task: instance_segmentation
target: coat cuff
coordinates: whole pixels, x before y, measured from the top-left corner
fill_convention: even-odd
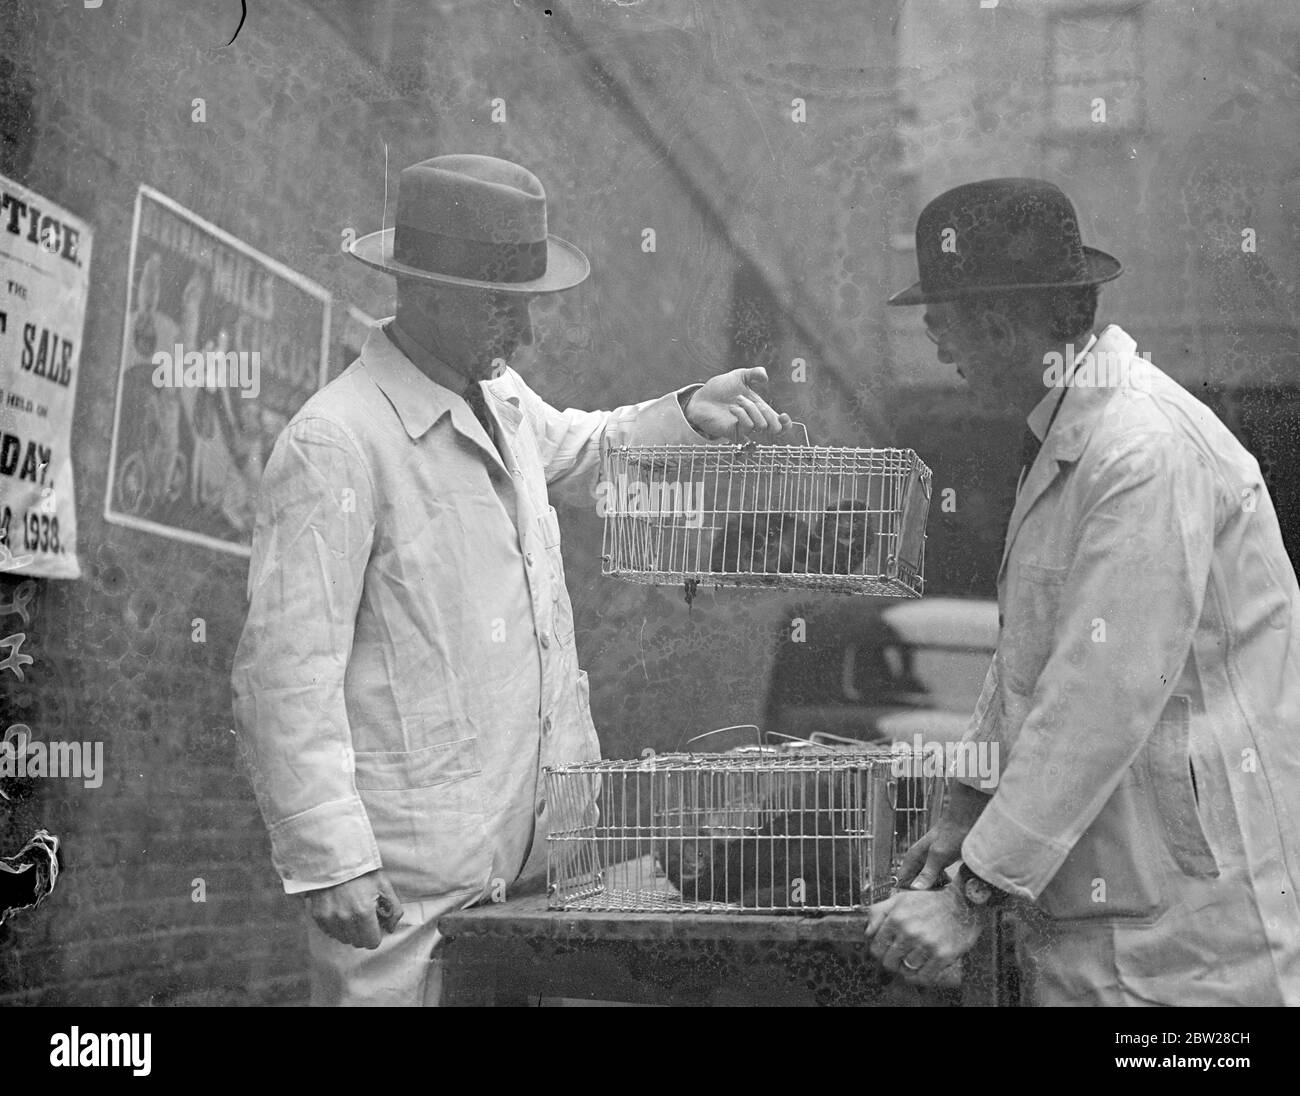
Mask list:
[[[1036,900],[1059,869],[1071,849],[1030,831],[1002,809],[999,798],[995,793],[965,838],[961,847],[962,860],[980,877],[995,887],[1025,899]]]
[[[695,439],[712,440],[695,429],[686,417],[686,409],[691,397],[703,387],[703,383],[695,383],[678,390],[675,394],[687,429],[691,432]]]
[[[325,803],[284,820],[269,828],[273,864],[285,885],[287,894],[332,886],[381,868],[382,862],[362,801],[356,798]]]
[[[695,384],[667,394],[644,405],[638,410],[632,425],[633,436],[628,439],[633,444],[696,444],[713,440],[695,430],[685,417],[685,403],[694,392],[701,388],[703,384]]]
[[[332,882],[282,880],[282,885],[285,894],[290,895],[304,894],[325,889],[340,884],[369,873],[372,869],[367,869],[345,878]]]

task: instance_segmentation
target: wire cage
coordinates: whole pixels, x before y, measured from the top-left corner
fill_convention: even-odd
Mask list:
[[[604,453],[601,488],[604,527],[602,574],[650,584],[684,584],[689,602],[700,584],[816,589],[873,595],[920,596],[923,586],[925,528],[931,492],[931,470],[910,450],[746,444],[705,444],[608,447]]]
[[[942,794],[942,778],[920,776],[911,755],[883,748],[850,748],[804,743],[797,747],[740,748],[723,754],[677,753],[651,756],[635,761],[598,760],[547,769],[545,788],[554,813],[548,840],[548,903],[552,909],[603,911],[739,911],[821,913],[856,911],[890,893],[901,853],[925,832]]]

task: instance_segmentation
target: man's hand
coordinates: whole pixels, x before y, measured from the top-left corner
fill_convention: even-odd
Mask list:
[[[871,907],[865,935],[871,941],[870,952],[891,973],[901,972],[909,984],[934,985],[942,979],[945,971],[973,947],[983,930],[982,916],[968,907],[953,885],[938,891],[902,891]]]
[[[955,780],[950,783],[949,792],[940,821],[915,843],[902,858],[898,873],[898,884],[900,888],[911,886],[915,890],[930,890],[935,884],[943,870],[960,859],[962,842],[989,800],[989,796]]]
[[[308,910],[319,928],[330,937],[342,943],[370,950],[379,948],[381,932],[394,932],[402,916],[401,903],[382,870],[377,870],[334,886],[306,893],[305,898]]]
[[[692,395],[685,409],[686,418],[692,427],[705,436],[719,439],[733,436],[738,427],[744,435],[756,430],[778,435],[791,423],[790,415],[777,413],[752,386],[767,384],[767,373],[761,366],[734,370],[712,377]]]

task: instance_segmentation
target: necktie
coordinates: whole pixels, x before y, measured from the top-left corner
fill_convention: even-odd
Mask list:
[[[1041,443],[1031,428],[1027,426],[1024,432],[1022,443],[1022,467],[1027,471],[1032,465],[1041,447]]]
[[[1017,496],[1041,447],[1041,443],[1032,430],[1027,426],[1024,433],[1022,444],[1022,462],[1017,487]]]
[[[1042,444],[1027,425],[1022,442],[1022,465],[1016,491],[1017,497]],[[1064,388],[1047,423],[1044,433],[1044,442],[1051,430],[1069,392],[1074,375],[1095,341],[1094,337],[1089,339],[1084,349],[1071,364],[1070,373],[1066,378]]]
[[[462,392],[463,397],[472,409],[482,425],[490,440],[495,443],[495,436],[491,417],[487,409],[485,397],[480,383],[476,381],[471,381]]]

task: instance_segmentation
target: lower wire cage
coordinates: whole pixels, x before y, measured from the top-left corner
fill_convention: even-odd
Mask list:
[[[850,749],[821,747],[810,750],[748,749],[722,754],[665,754],[634,761],[600,760],[547,769],[545,789],[554,814],[548,840],[548,904],[551,909],[636,912],[681,911],[711,912],[824,913],[857,911],[891,893],[900,854],[925,832],[942,794],[942,778],[921,776],[910,755],[882,748]]]

